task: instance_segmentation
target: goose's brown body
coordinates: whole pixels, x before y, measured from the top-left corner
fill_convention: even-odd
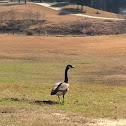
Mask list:
[[[60,96],[64,94],[65,95],[69,90],[69,84],[64,82],[58,82],[60,83],[56,83],[53,88],[51,92],[51,95],[55,95]]]
[[[65,95],[69,90],[68,75],[68,71],[70,68],[74,68],[75,67],[71,65],[67,65],[65,71],[65,78],[64,82],[59,82],[55,84],[51,92],[51,95],[57,95],[59,99],[60,102],[60,96],[63,95],[63,104],[64,102],[64,97]]]

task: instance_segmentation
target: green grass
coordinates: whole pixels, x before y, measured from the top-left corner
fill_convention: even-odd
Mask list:
[[[125,59],[121,57],[103,57],[81,56],[77,58],[76,55],[71,55],[71,59],[70,57],[64,54],[66,57],[66,61],[63,61],[63,57],[59,57],[59,59],[51,60],[40,61],[8,60],[8,62],[0,61],[0,94],[1,98],[0,102],[4,105],[8,106],[11,104],[16,105],[16,112],[20,106],[27,106],[29,103],[32,107],[37,104],[30,104],[30,102],[49,100],[56,102],[58,102],[58,98],[55,96],[50,96],[50,92],[52,88],[55,83],[64,80],[64,70],[66,65],[72,60],[71,64],[75,65],[75,69],[72,69],[69,71],[70,89],[69,93],[66,96],[64,105],[59,104],[55,104],[50,106],[42,105],[43,110],[46,110],[48,107],[57,111],[60,110],[63,112],[67,110],[68,114],[72,113],[78,113],[84,117],[97,118],[126,118],[126,103],[126,88],[125,83],[119,83],[123,81],[118,78],[114,77],[109,79],[105,76],[112,76],[116,74],[123,74],[124,70],[120,67],[123,63]],[[121,60],[122,64],[114,61],[116,60]],[[18,101],[13,100],[16,98]]]
[[[52,112],[61,111],[61,113],[65,112],[69,115],[73,115],[73,113],[77,113],[82,116],[86,117],[95,118],[114,118],[112,119],[121,118],[126,118],[126,109],[125,111],[126,103],[126,98],[125,100],[126,94],[126,87],[109,86],[101,85],[90,85],[74,84],[70,85],[70,90],[68,94],[66,95],[65,100],[65,104],[63,105],[59,104],[59,103],[51,105],[41,104],[35,103],[35,101],[47,101],[52,100],[50,101],[58,102],[58,98],[55,96],[50,96],[50,93],[52,86],[51,84],[39,84],[33,85],[35,84],[27,85],[18,85],[12,84],[13,85],[8,84],[10,85],[0,85],[0,97],[1,95],[0,101],[1,105],[0,106],[1,111],[5,111],[6,109],[6,113],[17,113],[17,112],[27,108],[27,106],[34,107],[36,112],[38,107],[41,107],[43,111],[45,111],[48,113]],[[50,109],[47,112],[46,109]]]
[[[69,71],[69,73],[70,83],[79,84],[95,84],[116,85],[125,85],[125,80],[120,76],[125,75],[125,57],[121,56],[117,57],[106,57],[88,56],[70,55],[64,54],[63,56],[59,56],[55,58],[56,53],[55,55],[54,53],[54,59],[48,60],[50,59],[45,59],[45,61],[39,61],[25,60],[27,61],[21,60],[22,61],[16,60],[7,60],[9,61],[4,60],[0,61],[0,83],[3,84],[52,84],[57,82],[58,81],[63,81],[64,79],[64,70],[66,65],[69,64],[73,64],[76,68]],[[63,59],[65,58],[66,60]]]

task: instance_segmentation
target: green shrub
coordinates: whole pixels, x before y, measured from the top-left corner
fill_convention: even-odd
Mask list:
[[[25,34],[29,35],[33,35],[33,31],[29,30],[25,32],[27,33]]]

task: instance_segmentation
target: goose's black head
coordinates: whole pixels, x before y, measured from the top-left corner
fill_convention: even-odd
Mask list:
[[[74,68],[74,66],[73,66],[69,64],[69,65],[66,66],[67,69]]]

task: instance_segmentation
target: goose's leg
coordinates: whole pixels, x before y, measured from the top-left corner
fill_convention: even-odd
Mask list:
[[[60,96],[58,96],[59,101],[60,103]]]
[[[64,104],[64,97],[65,95],[63,93],[63,99],[62,103]]]

